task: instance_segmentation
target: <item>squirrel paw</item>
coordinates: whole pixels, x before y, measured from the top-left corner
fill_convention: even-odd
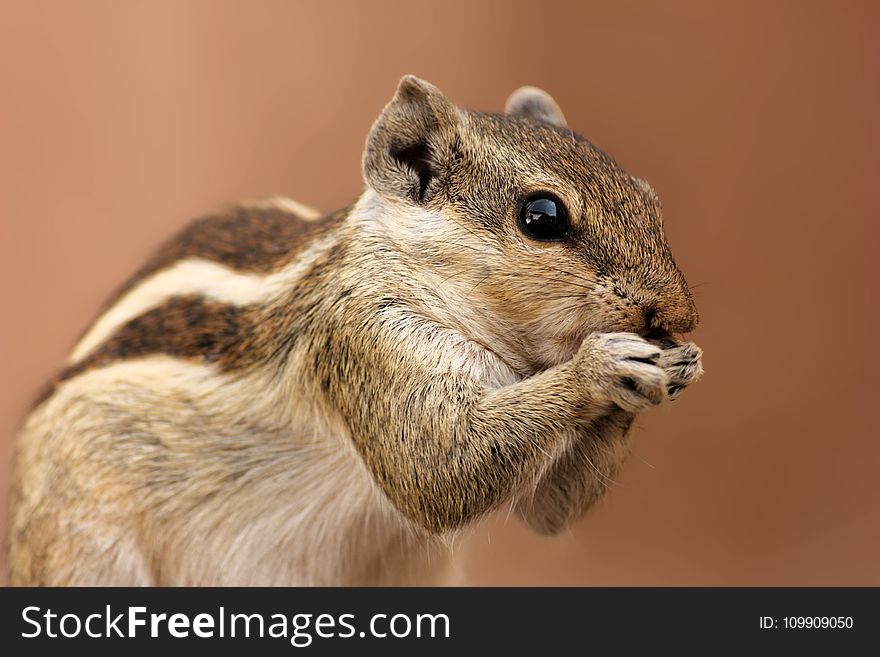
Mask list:
[[[664,347],[658,363],[668,376],[669,381],[667,390],[670,400],[675,400],[687,386],[697,381],[703,375],[703,367],[701,362],[702,350],[693,343],[685,343],[672,346]]]
[[[609,401],[626,411],[636,413],[658,404],[667,398],[670,382],[669,375],[659,364],[663,353],[660,347],[633,333],[600,333],[589,336],[584,342],[579,353],[581,366]]]

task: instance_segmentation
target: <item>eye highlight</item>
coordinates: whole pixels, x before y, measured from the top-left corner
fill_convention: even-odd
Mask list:
[[[545,192],[541,192],[532,195],[523,200],[519,207],[518,218],[519,227],[525,235],[532,239],[540,241],[564,241],[571,235],[571,227],[568,213],[563,203],[553,195]]]

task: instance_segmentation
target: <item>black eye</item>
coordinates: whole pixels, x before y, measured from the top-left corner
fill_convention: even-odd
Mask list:
[[[558,199],[546,194],[539,194],[527,198],[522,202],[519,212],[519,224],[522,231],[532,239],[543,241],[562,241],[569,237],[571,230],[568,214],[564,205]]]

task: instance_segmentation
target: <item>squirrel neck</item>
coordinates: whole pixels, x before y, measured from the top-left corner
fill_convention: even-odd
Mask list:
[[[480,248],[488,250],[493,247],[488,243],[475,245],[459,243],[462,228],[457,225],[449,226],[451,220],[439,212],[384,198],[368,187],[351,207],[346,221],[350,231],[349,237],[355,245],[354,253],[364,253],[371,262],[369,268],[378,273],[368,277],[358,276],[372,297],[389,298],[407,306],[413,314],[441,328],[453,331],[500,360],[521,380],[548,366],[531,359],[515,328],[481,302],[474,292],[480,282],[479,275],[466,267],[447,264],[449,255],[436,249],[437,235],[450,235],[440,239],[445,248],[454,240],[461,250]],[[363,262],[356,260],[350,263],[362,271]]]

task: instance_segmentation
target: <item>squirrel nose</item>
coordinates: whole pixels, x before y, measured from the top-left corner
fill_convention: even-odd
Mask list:
[[[692,300],[688,298],[675,302],[666,304],[660,307],[652,306],[645,308],[643,312],[645,331],[650,332],[659,330],[669,333],[689,333],[695,329],[699,321],[699,316]]]

